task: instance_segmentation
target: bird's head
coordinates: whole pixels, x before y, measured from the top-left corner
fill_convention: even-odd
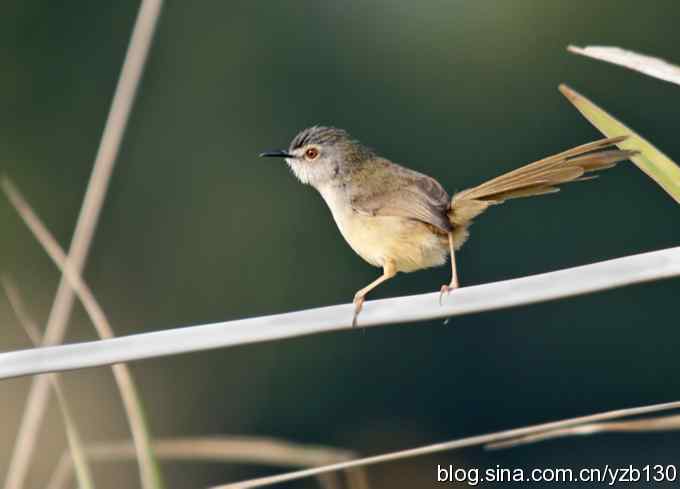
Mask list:
[[[294,137],[287,150],[277,150],[260,153],[260,157],[283,157],[295,175],[302,183],[311,185],[317,188],[340,178],[346,173],[351,166],[360,164],[372,155],[371,151],[356,141],[344,130],[332,127],[318,126],[312,126],[301,131]]]

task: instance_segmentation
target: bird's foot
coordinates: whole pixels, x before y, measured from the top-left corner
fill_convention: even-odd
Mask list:
[[[447,295],[453,290],[457,289],[459,286],[457,282],[453,282],[449,284],[445,284],[441,286],[439,300],[439,304],[442,305],[443,297],[445,294]]]
[[[365,295],[356,294],[353,300],[355,306],[355,310],[352,322],[352,326],[353,328],[357,327],[357,322],[358,316],[362,309],[365,301]]]

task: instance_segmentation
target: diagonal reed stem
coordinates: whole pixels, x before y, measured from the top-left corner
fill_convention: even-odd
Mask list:
[[[57,398],[64,424],[69,448],[67,454],[72,463],[79,489],[94,489],[94,484],[91,469],[80,434],[78,430],[58,374],[48,374],[53,389]],[[37,323],[28,312],[16,286],[7,277],[1,276],[0,281],[13,311],[19,322],[34,346],[40,346],[42,339]]]
[[[101,338],[113,338],[114,334],[111,326],[103,310],[100,306],[93,293],[70,263],[64,251],[21,195],[8,179],[1,179],[0,185],[10,201],[38,241],[58,267],[81,302]],[[113,372],[125,409],[135,446],[143,489],[157,488],[162,486],[159,470],[153,452],[149,431],[138,392],[128,367],[123,364],[117,364],[112,367]]]
[[[676,414],[675,415],[663,416],[651,418],[637,419],[628,421],[593,423],[558,429],[541,432],[485,445],[485,448],[490,450],[503,449],[559,438],[573,436],[580,436],[591,435],[601,433],[618,433],[669,431],[680,430],[680,415]]]
[[[401,451],[394,452],[308,469],[217,486],[212,489],[252,489],[340,470],[371,465],[410,458],[418,456],[468,447],[483,445],[533,434],[586,424],[598,421],[620,418],[674,409],[680,409],[680,401],[623,409],[540,424],[531,426],[464,438]]]
[[[162,0],[142,0],[100,143],[69,251],[69,261],[79,276],[82,272],[94,233],[121,142],[138,88],[162,5]],[[48,377],[36,377],[32,382],[4,484],[4,489],[21,489],[24,484],[50,393]],[[67,280],[62,277],[49,315],[44,337],[44,345],[60,344],[63,340],[74,301],[73,293]],[[142,487],[149,488],[150,481],[146,480]]]
[[[241,463],[287,467],[310,467],[349,460],[356,456],[352,451],[325,446],[305,445],[269,438],[249,436],[173,438],[154,440],[154,449],[159,459],[176,462],[202,462]],[[106,461],[135,460],[135,449],[129,441],[90,444],[85,449],[88,457],[95,462]],[[70,453],[65,451],[51,477],[47,489],[65,489],[70,480],[73,463]],[[352,489],[366,489],[365,476],[353,479],[362,481],[349,486]],[[333,487],[339,487],[336,479]],[[362,474],[361,470],[356,472]]]

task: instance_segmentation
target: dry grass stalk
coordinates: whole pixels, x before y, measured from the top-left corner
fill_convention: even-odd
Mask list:
[[[122,139],[138,88],[162,5],[162,0],[142,0],[109,113],[69,250],[69,261],[78,275],[82,272],[111,176]],[[49,397],[49,380],[45,377],[36,377],[32,382],[4,484],[4,489],[21,489],[24,484]],[[48,319],[44,337],[44,345],[60,344],[63,340],[74,300],[73,293],[67,282],[62,276]],[[148,489],[159,485],[156,476],[148,474],[143,477],[143,487]]]
[[[0,185],[12,204],[40,244],[57,266],[82,303],[98,334],[102,338],[113,338],[114,334],[111,326],[104,312],[92,292],[71,264],[61,247],[11,182],[6,178],[0,181]],[[142,481],[142,487],[149,489],[159,486],[156,463],[153,457],[151,442],[137,389],[128,367],[122,363],[112,366],[113,373],[123,402],[135,445]]]
[[[454,440],[401,451],[394,452],[308,469],[217,486],[212,489],[251,489],[335,471],[358,467],[362,467],[445,451],[475,446],[485,445],[501,441],[539,433],[583,425],[599,421],[640,415],[662,411],[680,409],[680,401],[672,402],[611,411],[519,428]]]
[[[503,449],[562,437],[592,435],[600,433],[631,432],[647,432],[680,430],[680,415],[671,415],[658,417],[616,422],[594,423],[567,428],[552,430],[485,445],[486,449]]]
[[[76,472],[79,489],[94,489],[94,484],[92,474],[81,438],[73,417],[58,374],[47,374],[58,401],[59,407],[64,421],[69,449],[68,453]],[[34,346],[39,346],[42,340],[38,325],[28,312],[16,286],[8,278],[3,276],[0,280],[12,309],[19,322]]]
[[[203,437],[197,438],[156,439],[153,444],[156,455],[160,459],[171,461],[196,461],[259,464],[286,467],[312,467],[351,459],[356,455],[350,451],[323,446],[314,446],[295,444],[268,438],[252,437]],[[86,447],[87,456],[94,461],[113,461],[135,459],[135,449],[129,441],[93,444]],[[65,452],[62,457],[49,482],[47,489],[65,489],[70,479],[73,465],[69,452]],[[360,469],[351,472],[349,487],[355,489],[368,489],[364,471]],[[324,479],[324,487],[338,487],[337,479]]]

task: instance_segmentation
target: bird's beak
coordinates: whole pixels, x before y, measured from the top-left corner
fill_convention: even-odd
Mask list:
[[[270,151],[266,151],[259,154],[259,157],[275,157],[294,158],[294,155],[289,154],[287,151],[283,150],[274,150]]]

